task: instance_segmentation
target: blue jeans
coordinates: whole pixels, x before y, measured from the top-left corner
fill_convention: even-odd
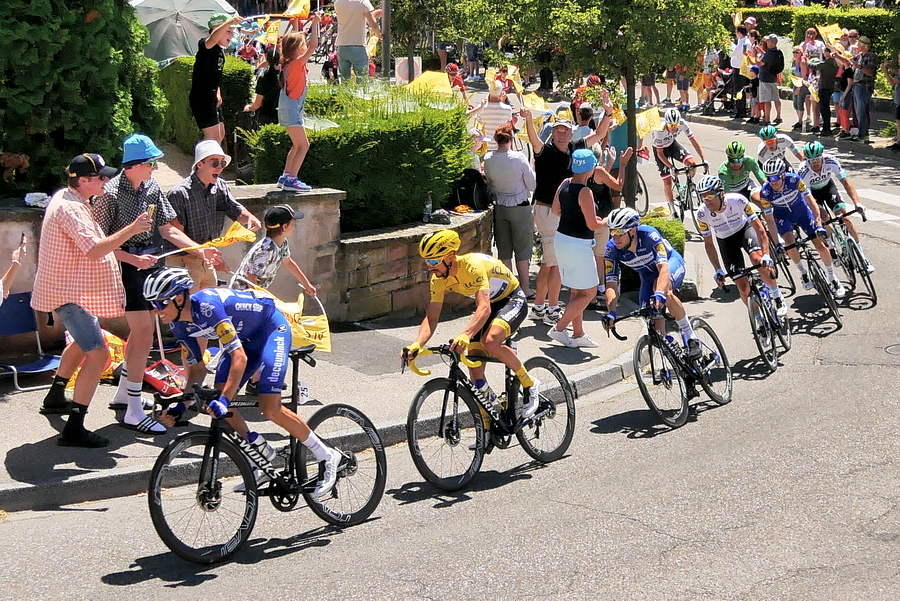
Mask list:
[[[869,108],[872,92],[867,91],[862,85],[855,85],[852,89],[854,97],[855,110],[859,127],[859,138],[864,139],[869,139]]]
[[[59,307],[55,311],[60,318],[66,329],[82,352],[87,353],[99,348],[106,346],[106,341],[100,327],[98,318],[92,315],[79,305],[72,303],[68,303]]]
[[[350,80],[351,68],[355,71],[357,79],[367,79],[369,72],[369,60],[364,46],[337,46],[338,66],[341,78],[345,83]]]

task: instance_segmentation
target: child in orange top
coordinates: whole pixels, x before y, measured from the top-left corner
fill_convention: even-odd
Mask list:
[[[279,185],[284,189],[304,191],[312,188],[298,179],[297,175],[309,148],[309,141],[303,125],[303,118],[308,80],[307,63],[318,45],[320,15],[316,14],[311,18],[311,32],[309,44],[303,32],[292,32],[285,35],[281,42],[282,89],[280,94],[278,111],[280,124],[286,127],[292,142],[292,147],[288,154],[283,175],[278,180]]]

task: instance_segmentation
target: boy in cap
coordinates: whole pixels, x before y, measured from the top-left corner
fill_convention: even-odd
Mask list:
[[[209,36],[199,41],[193,69],[189,102],[192,113],[205,139],[214,140],[220,143],[224,140],[225,132],[223,120],[219,108],[222,103],[220,84],[224,69],[225,57],[224,47],[228,46],[232,33],[231,28],[239,26],[243,18],[237,15],[231,17],[223,13],[216,13],[208,20]]]

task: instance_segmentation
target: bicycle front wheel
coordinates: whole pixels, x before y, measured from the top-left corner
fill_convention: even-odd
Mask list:
[[[690,214],[695,230],[699,235],[702,235],[696,214],[702,202],[696,190],[695,186],[691,185],[687,192],[687,210]]]
[[[667,349],[659,344],[658,340],[646,335],[639,339],[634,349],[633,360],[634,371],[639,388],[648,406],[662,422],[673,428],[678,428],[686,423],[689,411],[687,389],[682,373]]]
[[[847,246],[850,250],[849,254],[852,256],[852,262],[872,301],[873,307],[877,302],[877,294],[871,276],[868,272],[867,267],[868,263],[864,258],[857,242],[853,239],[848,237]]]
[[[163,450],[152,469],[148,494],[149,509],[153,524],[159,536],[169,549],[182,558],[195,563],[208,564],[227,559],[241,548],[253,530],[258,510],[257,489],[250,465],[236,446],[228,439],[220,437],[218,457],[212,454],[212,436],[207,432],[194,432],[182,435],[170,442]],[[237,475],[243,480],[246,492],[233,492],[235,482],[222,482],[225,477]]]
[[[686,201],[679,190],[679,186],[673,179],[671,185],[672,189],[673,205],[672,205],[674,212],[673,219],[677,219],[683,223],[685,215],[685,207]]]
[[[842,318],[830,285],[825,276],[824,272],[817,262],[810,258],[808,261],[808,269],[813,282],[816,289],[823,301],[827,310],[835,321],[839,329],[842,328]]]
[[[839,250],[833,259],[833,263],[839,263],[844,276],[849,288],[855,290],[857,281],[855,266],[851,256],[850,255],[849,244],[846,240],[844,244],[837,246]]]
[[[776,272],[775,276],[778,281],[778,286],[789,291],[791,295],[796,294],[796,283],[792,272],[790,269],[790,261],[786,252],[775,252],[776,242],[773,238],[771,233],[767,231],[767,235],[769,239],[769,243],[775,263]]]
[[[575,425],[575,396],[572,386],[558,365],[548,358],[539,356],[528,359],[524,365],[529,375],[540,382],[540,402],[534,417],[528,424],[515,433],[524,451],[535,460],[546,463],[557,460],[565,454],[573,438]]]
[[[761,358],[768,369],[770,373],[776,371],[778,364],[778,352],[775,343],[773,331],[769,324],[769,319],[768,312],[763,308],[761,300],[757,294],[751,292],[748,298],[748,312],[753,336]]]
[[[642,175],[637,171],[636,186],[634,195],[635,203],[635,208],[641,217],[646,216],[649,210],[649,191]]]
[[[700,382],[703,388],[714,402],[720,405],[728,404],[732,399],[733,381],[732,371],[725,350],[718,337],[711,326],[701,318],[695,317],[691,319],[691,325],[701,345],[702,357],[694,362],[701,372]]]
[[[420,474],[432,485],[442,490],[453,491],[463,488],[475,477],[481,467],[485,450],[484,426],[478,405],[468,388],[460,383],[455,389],[448,378],[436,378],[426,382],[416,395],[410,407],[406,426],[409,450],[413,461]]]
[[[386,457],[383,445],[377,430],[371,420],[357,409],[349,405],[337,403],[323,406],[310,417],[308,425],[324,443],[344,455],[338,470],[336,483],[330,494],[319,500],[312,499],[310,491],[304,488],[303,494],[312,512],[328,523],[339,526],[351,526],[365,521],[374,511],[382,499],[386,481]],[[296,444],[296,457],[299,479],[301,483],[318,474],[319,464],[310,450],[302,444]]]

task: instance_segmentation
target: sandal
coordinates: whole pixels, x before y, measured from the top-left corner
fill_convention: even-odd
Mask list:
[[[165,428],[161,423],[149,416],[136,425],[127,424],[123,421],[119,423],[123,428],[135,431],[144,434],[155,435],[153,436],[165,434],[167,430]],[[156,424],[164,428],[162,431],[156,431],[152,429]]]

